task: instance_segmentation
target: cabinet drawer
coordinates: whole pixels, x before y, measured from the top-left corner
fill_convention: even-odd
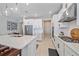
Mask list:
[[[77,56],[79,55],[70,48],[66,46],[65,47],[65,56]]]

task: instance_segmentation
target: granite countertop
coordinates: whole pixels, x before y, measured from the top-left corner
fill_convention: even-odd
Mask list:
[[[66,45],[79,55],[79,43],[73,43],[65,42]]]
[[[0,36],[0,44],[5,45],[11,47],[20,49],[24,48],[24,47],[32,42],[32,39],[33,41],[36,37],[37,36],[25,35],[21,37],[13,37],[9,35],[2,35],[4,36]]]
[[[72,49],[72,50],[78,54],[79,54],[79,43],[67,42],[63,40],[60,38],[60,39],[65,45],[66,43],[66,47],[67,46]],[[57,35],[57,37],[58,37],[58,36]]]

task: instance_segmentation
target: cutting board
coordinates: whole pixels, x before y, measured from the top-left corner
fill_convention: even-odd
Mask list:
[[[79,28],[74,28],[70,31],[72,32],[70,33],[73,40],[79,40]]]

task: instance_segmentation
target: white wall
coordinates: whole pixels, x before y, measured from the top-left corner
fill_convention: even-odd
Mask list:
[[[59,30],[60,32],[59,28],[59,24],[58,19],[59,21],[58,15],[54,15],[53,17],[54,27],[54,35],[59,35]]]
[[[7,16],[0,16],[0,34],[6,34],[14,32],[19,32],[19,27],[16,28],[18,28],[18,29],[14,31],[15,30],[11,31],[7,30],[7,21],[8,21],[16,22],[18,27],[19,22],[18,19],[19,19],[21,18]]]
[[[7,18],[3,16],[0,16],[0,34],[7,34],[7,26],[6,21],[7,23]]]

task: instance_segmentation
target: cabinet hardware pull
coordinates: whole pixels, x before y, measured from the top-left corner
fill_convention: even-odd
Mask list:
[[[58,47],[59,49],[59,45],[58,43]]]

